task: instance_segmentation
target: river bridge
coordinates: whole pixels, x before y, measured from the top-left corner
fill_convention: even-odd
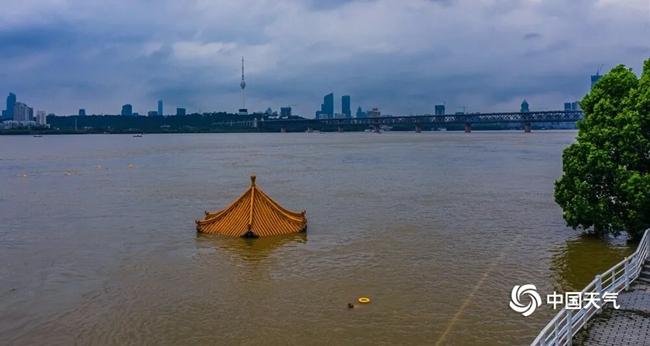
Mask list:
[[[327,131],[362,131],[367,129],[379,132],[383,126],[396,127],[405,130],[413,130],[417,132],[428,130],[445,129],[451,126],[461,126],[465,132],[471,132],[473,124],[521,124],[525,132],[530,132],[534,123],[574,123],[583,118],[583,113],[579,111],[535,111],[531,112],[506,112],[430,115],[391,116],[356,118],[299,119],[266,119],[255,122],[254,126],[264,132],[294,132]]]

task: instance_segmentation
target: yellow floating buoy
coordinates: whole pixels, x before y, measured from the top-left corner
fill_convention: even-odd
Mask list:
[[[366,297],[361,297],[357,299],[358,303],[363,304],[367,304],[371,302],[370,298]]]

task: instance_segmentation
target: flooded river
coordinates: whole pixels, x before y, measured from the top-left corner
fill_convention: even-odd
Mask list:
[[[290,344],[294,345],[377,344],[507,345],[529,343],[554,312],[546,306],[527,319],[507,307],[513,284],[534,283],[541,292],[580,289],[597,274],[630,252],[622,239],[607,243],[582,236],[565,227],[559,207],[553,202],[553,182],[561,173],[561,150],[575,140],[575,131],[501,132],[273,134],[224,134],[144,135],[141,139],[128,135],[26,136],[0,138],[0,339],[9,344]],[[222,209],[246,189],[254,172],[259,186],[289,210],[307,209],[308,233],[295,236],[249,240],[197,235],[194,222],[206,210]],[[348,310],[346,306],[360,296],[370,296],[373,303]]]

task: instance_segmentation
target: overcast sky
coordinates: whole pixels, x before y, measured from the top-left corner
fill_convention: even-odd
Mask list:
[[[639,72],[644,58],[650,57],[650,0],[429,0],[373,1],[263,0],[255,1],[177,0],[108,1],[74,0],[0,0],[0,93],[3,99],[11,90],[28,105],[61,115],[76,113],[79,107],[90,113],[118,114],[123,103],[131,103],[140,114],[155,109],[157,99],[164,99],[167,114],[182,106],[190,111],[235,111],[240,105],[240,58],[245,55],[248,109],[258,111],[292,104],[295,112],[312,118],[325,93],[335,92],[336,111],[340,113],[340,95],[351,94],[353,109],[379,107],[383,114],[432,113],[434,104],[445,103],[448,111],[515,111],[524,97],[529,101],[531,109],[560,109],[565,101],[579,99],[589,88],[589,78],[602,64],[604,72],[620,62]]]

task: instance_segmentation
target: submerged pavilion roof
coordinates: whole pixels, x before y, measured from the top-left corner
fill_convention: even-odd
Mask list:
[[[305,210],[299,213],[286,210],[255,185],[255,176],[251,176],[251,185],[241,196],[225,209],[215,212],[205,212],[204,219],[196,221],[197,231],[205,233],[218,233],[230,236],[241,236],[252,237],[278,235],[301,232],[306,229],[307,220]]]

